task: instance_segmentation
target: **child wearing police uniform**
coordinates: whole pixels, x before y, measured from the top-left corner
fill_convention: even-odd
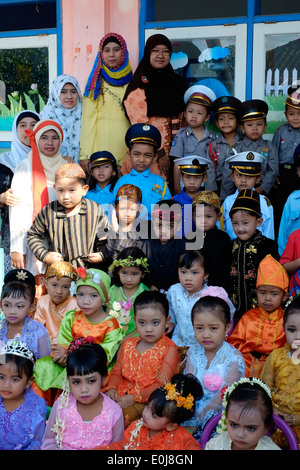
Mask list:
[[[217,187],[215,177],[215,165],[207,155],[207,146],[212,140],[216,139],[217,135],[206,128],[205,123],[209,120],[213,102],[216,98],[214,92],[208,87],[201,85],[194,85],[187,90],[184,96],[184,102],[186,103],[185,118],[187,126],[180,129],[177,133],[172,143],[169,156],[173,163],[174,190],[176,194],[181,192],[180,177],[180,173],[177,164],[177,158],[182,158],[191,155],[197,155],[208,159],[209,165],[207,175],[206,189],[214,191]]]
[[[226,165],[231,170],[231,175],[230,175],[236,189],[235,193],[226,197],[221,209],[221,218],[218,226],[227,233],[233,240],[236,236],[232,226],[231,219],[229,215],[232,206],[238,195],[239,191],[246,189],[255,189],[261,177],[262,166],[265,161],[265,157],[256,152],[244,152],[238,153],[234,150],[235,154],[226,159]],[[263,222],[258,228],[264,236],[274,239],[274,224],[273,207],[267,197],[261,194],[259,196]]]

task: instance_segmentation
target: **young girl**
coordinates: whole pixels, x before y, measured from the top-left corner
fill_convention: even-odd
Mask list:
[[[30,349],[21,341],[19,335],[16,338],[7,342],[0,352],[0,450],[39,450],[41,446],[43,436],[45,429],[46,415],[47,409],[45,401],[34,393],[31,388],[32,380],[33,382],[34,355]]]
[[[115,402],[99,391],[108,372],[107,367],[107,357],[102,346],[96,343],[93,337],[89,336],[84,338],[78,338],[70,344],[67,353],[67,383],[64,391],[54,403],[47,425],[43,441],[42,450],[79,450],[90,449],[97,446],[110,444],[121,439],[124,429],[124,424],[122,410]]]
[[[217,430],[219,434],[212,438],[206,445],[205,450],[281,450],[267,434],[274,427],[273,416],[273,410],[271,396],[271,392],[268,386],[259,379],[255,378],[243,378],[239,381],[234,383],[225,389],[223,403],[224,409]]]
[[[179,372],[180,360],[176,345],[165,334],[168,321],[168,302],[165,295],[157,291],[143,291],[134,301],[134,319],[139,336],[129,338],[122,344],[118,353],[116,363],[109,377],[105,390],[107,395],[114,400],[122,407],[127,426],[134,420],[139,418],[152,391],[170,379],[175,373]]]
[[[85,197],[98,203],[104,208],[105,212],[111,222],[112,206],[114,203],[113,190],[118,178],[118,169],[115,157],[109,151],[100,151],[92,154],[90,158],[90,172],[92,177],[89,186],[89,190]]]
[[[0,340],[6,343],[9,339],[13,339],[16,335],[20,335],[22,340],[33,353],[36,359],[41,358],[50,354],[50,342],[48,332],[44,325],[37,321],[32,319],[29,315],[31,309],[32,309],[35,296],[35,281],[34,276],[28,271],[15,269],[8,272],[5,277],[1,297],[1,306],[4,317],[0,323]]]
[[[148,261],[143,252],[138,247],[128,247],[121,251],[121,252],[109,268],[112,273],[112,285],[109,290],[110,306],[109,314],[117,319],[125,334],[125,338],[137,335],[137,331],[135,326],[133,305],[136,297],[142,292],[150,288],[142,282],[149,271],[149,266]]]
[[[194,305],[191,314],[196,343],[190,347],[187,353],[187,361],[184,373],[192,373],[198,378],[202,385],[204,394],[201,400],[197,403],[195,415],[191,420],[187,421],[184,425],[190,428],[196,438],[200,437],[204,426],[208,420],[222,409],[222,404],[221,391],[222,387],[231,385],[234,381],[238,380],[245,375],[245,366],[243,357],[241,353],[231,345],[226,342],[226,338],[231,326],[231,319],[229,303],[223,289],[215,287],[208,287],[201,298]]]
[[[300,392],[299,388],[300,378],[299,362],[300,356],[300,296],[296,296],[286,308],[284,315],[283,322],[287,342],[284,347],[275,349],[268,357],[262,371],[261,378],[271,389],[274,412],[286,421],[292,428],[300,444]],[[284,450],[287,446],[286,440],[281,432],[277,429],[275,442]]]
[[[198,443],[185,428],[179,425],[184,421],[190,418],[194,414],[196,400],[200,399],[203,394],[201,385],[195,377],[190,374],[187,375],[177,374],[172,377],[171,381],[153,391],[150,396],[142,414],[142,418],[133,422],[125,431],[123,437],[120,441],[105,447],[102,447],[97,450],[147,450],[151,451],[164,450],[201,450]]]
[[[101,344],[107,356],[108,364],[111,362],[119,347],[120,342],[123,338],[124,334],[116,319],[108,315],[104,310],[104,306],[106,306],[108,301],[108,293],[110,285],[110,278],[108,274],[102,271],[94,269],[77,268],[78,279],[71,289],[76,291],[76,299],[79,310],[72,310],[66,313],[63,318],[60,326],[58,338],[58,344],[66,350],[71,342],[79,337],[83,337],[92,335],[97,343]],[[47,391],[51,389],[62,389],[64,380],[66,375],[65,367],[66,363],[66,353],[58,360],[54,361],[54,357],[49,356],[37,361],[34,374],[36,383],[42,391]],[[46,395],[48,401],[48,395]]]

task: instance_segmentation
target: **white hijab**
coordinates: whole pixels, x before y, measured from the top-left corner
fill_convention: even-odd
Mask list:
[[[62,156],[69,156],[73,158],[75,162],[78,162],[80,135],[82,108],[82,99],[80,87],[77,79],[72,76],[64,74],[57,77],[53,82],[48,102],[42,110],[40,114],[42,120],[49,119],[56,121],[61,125],[64,133],[64,138],[61,149]],[[71,83],[76,89],[79,95],[78,101],[75,107],[71,109],[66,109],[62,104],[60,100],[60,96],[63,86],[68,83]]]
[[[0,163],[9,168],[13,172],[20,161],[27,158],[28,154],[31,149],[29,143],[28,146],[21,142],[18,136],[17,129],[17,122],[20,122],[22,119],[22,114],[28,114],[29,110],[23,110],[15,117],[13,122],[12,129],[12,136],[11,151],[0,154]],[[36,120],[39,121],[40,119],[39,114],[33,111],[29,112],[32,113],[33,117],[36,116]]]

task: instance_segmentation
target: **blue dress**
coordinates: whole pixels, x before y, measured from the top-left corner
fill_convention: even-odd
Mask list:
[[[108,218],[109,221],[111,221],[112,208],[115,201],[114,195],[113,191],[109,190],[111,189],[111,184],[109,184],[102,189],[96,184],[95,188],[89,190],[86,195],[86,198],[95,202],[102,206],[105,213]]]

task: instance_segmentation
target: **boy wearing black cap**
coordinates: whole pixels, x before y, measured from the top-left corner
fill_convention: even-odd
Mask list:
[[[130,158],[132,166],[132,171],[128,174],[120,177],[114,188],[113,194],[115,199],[119,187],[125,184],[131,184],[138,187],[142,190],[142,205],[144,206],[141,211],[140,218],[151,220],[152,205],[163,199],[171,199],[171,195],[167,183],[161,176],[151,173],[150,168],[151,164],[157,160],[157,151],[161,145],[161,137],[160,133],[156,127],[152,125],[143,123],[138,123],[131,126],[127,131],[125,137],[125,141],[128,148],[127,152]]]
[[[251,308],[253,302],[251,297],[256,287],[256,280],[258,267],[261,260],[268,254],[279,261],[278,247],[276,242],[264,236],[258,229],[262,222],[262,217],[259,198],[259,194],[254,189],[247,189],[240,191],[229,213],[236,236],[232,243],[232,258],[230,274],[230,297],[236,309],[234,317],[234,323],[236,324],[243,314]]]
[[[261,153],[265,158],[265,163],[262,168],[262,175],[260,187],[256,187],[256,191],[261,194],[268,194],[271,190],[275,182],[278,175],[278,155],[276,147],[269,140],[263,139],[263,135],[267,126],[266,120],[268,111],[268,105],[262,100],[253,99],[255,100],[248,100],[242,103],[239,108],[239,117],[241,124],[241,128],[245,135],[238,145],[236,149],[239,152],[253,152]]]

